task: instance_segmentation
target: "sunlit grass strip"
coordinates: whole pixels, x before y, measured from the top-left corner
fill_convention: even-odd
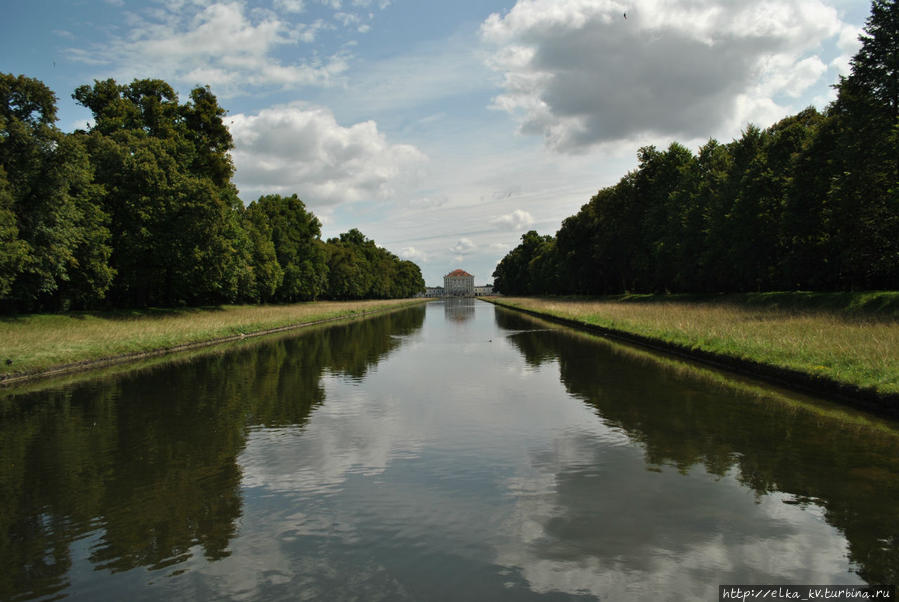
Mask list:
[[[496,298],[494,302],[535,312],[641,336],[691,349],[704,351],[794,371],[888,394],[899,394],[899,321],[891,317],[814,309],[781,309],[734,302],[657,301],[641,302],[539,298]]]
[[[221,339],[340,318],[348,318],[416,303],[423,300],[402,299],[346,302],[321,302],[263,306],[222,306],[207,308],[105,312],[74,312],[67,314],[36,314],[0,318],[0,377],[8,378],[16,375],[38,373],[66,365],[95,361],[125,355],[152,352]]]

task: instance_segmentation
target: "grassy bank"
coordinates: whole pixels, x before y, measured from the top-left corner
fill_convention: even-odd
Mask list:
[[[495,303],[647,338],[688,350],[704,352],[805,374],[816,380],[834,382],[891,396],[899,394],[899,292],[876,293],[774,293],[716,296],[624,296],[595,299],[573,298],[493,298]]]
[[[325,320],[353,317],[422,302],[418,299],[344,302],[322,302],[264,306],[223,306],[199,308],[157,309],[105,312],[73,312],[65,314],[36,314],[0,317],[0,379],[9,379],[19,375],[41,373],[68,365],[99,361],[120,356],[153,352],[288,327],[299,326]]]

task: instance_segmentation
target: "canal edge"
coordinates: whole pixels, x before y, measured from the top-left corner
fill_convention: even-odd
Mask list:
[[[423,302],[416,301],[397,306],[365,311],[352,315],[339,316],[312,321],[287,325],[245,333],[238,334],[151,350],[125,353],[107,357],[63,364],[43,370],[0,376],[0,388],[56,376],[112,366],[130,362],[228,343],[266,335],[279,333],[332,322],[351,321],[372,315],[407,309]]]
[[[573,328],[597,334],[610,339],[628,343],[690,360],[745,376],[749,376],[803,393],[817,394],[838,402],[879,415],[894,418],[899,417],[899,394],[880,393],[870,388],[864,388],[797,370],[691,347],[625,331],[592,324],[505,304],[494,299],[480,298],[496,306],[530,315]]]

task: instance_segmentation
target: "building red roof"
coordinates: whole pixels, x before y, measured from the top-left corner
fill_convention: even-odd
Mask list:
[[[447,277],[473,277],[472,275],[460,269],[457,269],[452,272],[448,274],[447,273]]]

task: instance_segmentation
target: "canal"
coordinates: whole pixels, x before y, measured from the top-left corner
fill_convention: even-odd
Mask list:
[[[383,600],[649,600],[716,600],[719,583],[839,584],[896,583],[899,572],[899,426],[774,387],[627,346],[469,299],[436,302],[359,321],[311,328],[71,380],[0,391],[0,599]]]

